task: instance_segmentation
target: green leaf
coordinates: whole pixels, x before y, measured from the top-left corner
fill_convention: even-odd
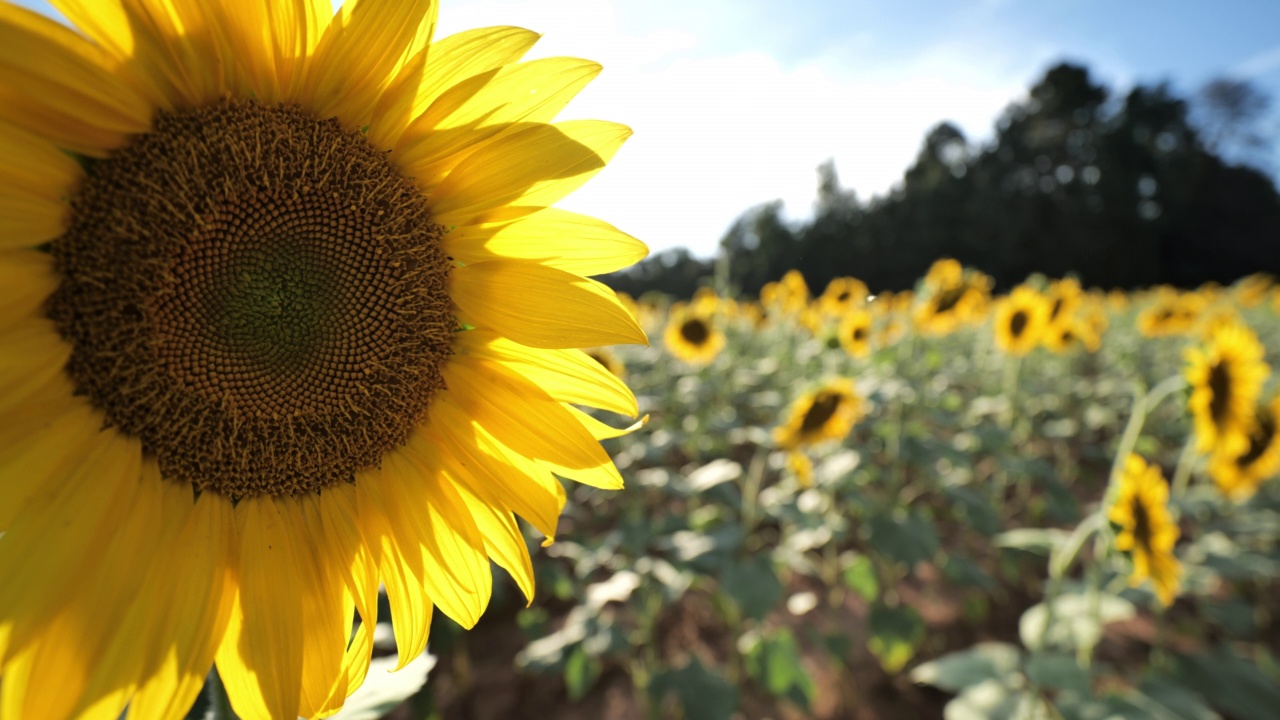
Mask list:
[[[1157,704],[1168,713],[1173,720],[1221,720],[1221,716],[1209,708],[1201,697],[1172,679],[1152,676],[1143,679],[1140,685],[1140,690],[1146,699]]]
[[[910,661],[924,636],[924,624],[920,616],[914,609],[905,606],[893,608],[878,603],[872,606],[869,621],[871,635],[868,641],[868,649],[877,657],[885,671],[891,674],[897,673]]]
[[[848,588],[856,592],[868,602],[874,601],[879,596],[879,584],[874,565],[871,559],[864,555],[860,555],[844,570],[842,575],[843,581]]]
[[[674,693],[684,708],[684,717],[690,720],[730,720],[738,705],[738,690],[720,675],[707,670],[695,656],[689,664],[678,670],[668,670],[655,676],[649,689],[653,696],[660,704],[662,698],[669,693]]]
[[[775,696],[797,699],[802,707],[807,708],[816,690],[815,682],[802,665],[802,660],[798,645],[791,631],[784,628],[765,640],[763,649],[764,683],[769,692]]]
[[[1178,656],[1173,676],[1185,687],[1201,695],[1212,705],[1234,716],[1256,720],[1280,718],[1280,690],[1275,681],[1265,675],[1251,662],[1236,655],[1223,646],[1194,656]]]
[[[574,647],[566,661],[564,671],[564,677],[569,698],[575,702],[583,698],[594,684],[601,671],[601,664],[598,658],[589,656],[580,645]]]
[[[869,543],[873,549],[900,563],[911,567],[920,562],[930,560],[939,547],[938,539],[933,524],[916,514],[912,513],[901,517],[889,514],[880,514],[873,517],[869,523]]]
[[[963,519],[966,524],[986,536],[993,536],[1000,532],[1001,524],[1000,517],[987,498],[968,487],[958,486],[945,487],[944,492],[948,499],[952,501],[959,517]]]
[[[965,650],[955,652],[916,667],[910,675],[914,682],[931,685],[950,692],[958,692],[963,689],[992,679],[1006,681],[1018,672],[1021,662],[1021,650],[1014,645],[997,642],[983,642]]]
[[[1078,664],[1074,655],[1059,653],[1048,653],[1042,652],[1033,654],[1027,659],[1025,671],[1029,679],[1045,687],[1061,690],[1073,691],[1083,695],[1089,692],[1091,683],[1088,673]]]
[[[1049,528],[1045,529],[1021,528],[1001,533],[994,538],[994,543],[1000,547],[1014,548],[1048,555],[1054,549],[1065,542],[1071,533],[1060,529]]]
[[[1027,695],[1023,692],[1014,690],[998,680],[989,680],[967,688],[945,706],[944,713],[945,720],[1023,720],[1022,706],[1030,700],[1039,700]]]
[[[767,555],[756,555],[736,560],[726,566],[720,577],[721,587],[734,601],[746,616],[757,619],[763,618],[777,603],[783,594],[783,588],[776,575],[770,559]]]
[[[1037,604],[1024,612],[1019,623],[1019,634],[1023,645],[1032,650],[1055,648],[1072,650],[1078,647],[1095,645],[1101,639],[1103,626],[1108,623],[1131,618],[1137,613],[1132,603],[1118,596],[1101,594],[1092,599],[1084,593],[1063,593],[1054,600],[1052,618],[1047,603]]]
[[[943,566],[943,570],[947,577],[955,582],[989,591],[995,590],[998,586],[995,580],[979,566],[968,558],[958,554],[948,553],[945,557],[945,562]]]

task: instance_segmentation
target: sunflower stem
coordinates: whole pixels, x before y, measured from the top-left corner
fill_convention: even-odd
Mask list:
[[[212,668],[207,678],[205,685],[205,692],[208,703],[208,708],[205,715],[205,720],[239,720],[231,706],[225,686],[221,680],[216,668]]]
[[[1181,452],[1171,483],[1171,498],[1175,500],[1182,498],[1186,491],[1196,455],[1195,450],[1195,438],[1193,434],[1189,434]]]

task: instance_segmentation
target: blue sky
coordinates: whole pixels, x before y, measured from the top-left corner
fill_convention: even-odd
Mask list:
[[[566,110],[565,117],[596,117],[628,123],[637,133],[606,171],[563,204],[605,218],[659,249],[682,245],[707,256],[737,214],[755,204],[781,198],[794,218],[807,214],[814,195],[816,165],[832,157],[843,182],[866,197],[887,191],[914,157],[926,130],[941,120],[955,121],[974,141],[989,138],[995,118],[1054,62],[1065,59],[1086,63],[1099,79],[1121,93],[1133,84],[1166,80],[1185,95],[1212,77],[1224,74],[1251,79],[1280,102],[1280,2],[1269,0],[982,0],[978,1],[764,0],[441,0],[440,35],[483,25],[516,24],[545,33],[530,57],[573,55],[602,61],[606,71]],[[22,0],[22,4],[49,11],[45,2]]]

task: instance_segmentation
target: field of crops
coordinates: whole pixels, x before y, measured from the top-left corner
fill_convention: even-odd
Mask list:
[[[628,485],[617,493],[566,483],[568,499],[553,545],[529,535],[539,590],[530,607],[505,575],[481,624],[466,633],[438,616],[430,641],[438,662],[425,687],[394,717],[491,718],[1026,718],[1254,719],[1280,717],[1280,456],[1278,385],[1267,369],[1280,363],[1280,289],[1255,276],[1228,288],[1107,294],[1082,290],[1074,281],[1033,278],[1009,295],[993,297],[983,275],[940,261],[912,292],[868,298],[864,285],[849,278],[813,295],[794,273],[749,301],[705,292],[687,304],[646,297],[635,307],[652,344],[596,353],[635,392],[648,423],[606,443]],[[601,413],[603,422],[624,427],[633,420]]]

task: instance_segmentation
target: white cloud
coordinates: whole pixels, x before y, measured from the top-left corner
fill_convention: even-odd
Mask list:
[[[621,25],[615,5],[597,0],[481,0],[445,4],[441,10],[441,34],[494,23],[522,25],[546,33],[534,53],[538,56],[563,54],[587,57],[604,63],[605,71],[561,117],[594,117],[625,122],[636,134],[603,173],[561,205],[606,219],[650,244],[656,250],[683,244],[701,255],[711,254],[730,223],[751,205],[781,198],[794,215],[807,213],[816,192],[816,165],[834,157],[843,184],[866,196],[886,192],[913,159],[927,130],[940,120],[953,120],[972,137],[985,137],[997,113],[1024,89],[1028,77],[978,63],[958,48],[938,47],[906,66],[847,68],[820,59],[799,67],[784,67],[778,60],[759,52],[712,56],[691,31],[672,27],[632,35]]]

